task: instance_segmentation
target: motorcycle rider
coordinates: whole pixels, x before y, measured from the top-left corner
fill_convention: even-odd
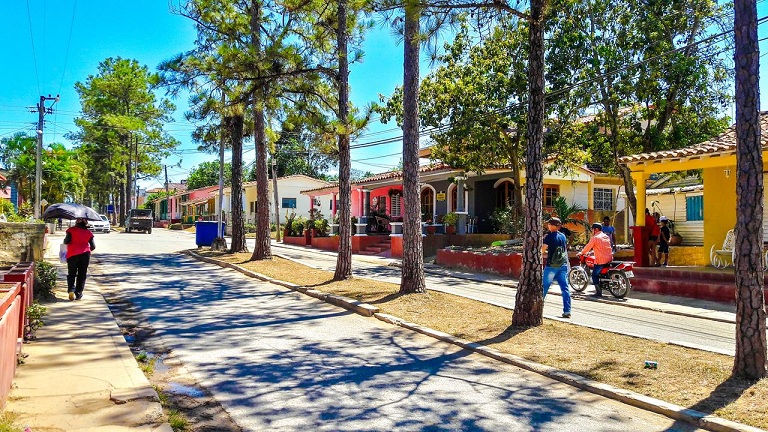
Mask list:
[[[595,264],[592,270],[592,279],[596,291],[593,297],[602,297],[602,289],[599,283],[599,276],[604,266],[610,263],[613,259],[612,245],[609,236],[602,232],[602,225],[599,223],[593,223],[591,227],[593,236],[588,243],[578,255],[582,255],[592,250],[595,256]]]

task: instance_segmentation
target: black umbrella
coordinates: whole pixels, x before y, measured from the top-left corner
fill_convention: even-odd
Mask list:
[[[46,208],[42,216],[43,219],[52,218],[60,218],[70,220],[81,218],[88,220],[100,221],[101,219],[98,213],[90,207],[84,205],[72,203],[57,203]]]

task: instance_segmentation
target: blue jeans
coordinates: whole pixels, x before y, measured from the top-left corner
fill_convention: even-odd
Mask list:
[[[600,286],[599,279],[600,274],[602,270],[607,264],[599,265],[595,264],[592,270],[592,275],[591,275],[593,283],[595,287],[596,293],[596,295],[602,295],[602,290]]]
[[[556,279],[561,289],[563,304],[563,313],[571,313],[571,297],[567,280],[567,274],[569,270],[568,264],[565,264],[560,267],[550,267],[548,266],[544,267],[543,278],[543,297],[546,297],[548,291],[552,283]]]

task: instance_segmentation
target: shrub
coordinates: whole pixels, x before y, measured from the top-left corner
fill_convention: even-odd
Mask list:
[[[284,234],[287,236],[293,236],[294,234],[293,225],[296,215],[294,212],[290,213],[291,214],[286,213],[286,217],[285,228],[288,231]]]
[[[183,228],[182,224],[180,223],[173,223],[175,224],[170,224],[168,228],[171,230],[182,230]]]
[[[35,334],[38,329],[44,325],[43,317],[47,314],[47,308],[41,305],[36,301],[26,309],[26,314],[28,319],[28,323],[25,329],[24,338],[27,340],[31,340],[35,339]]]
[[[447,226],[453,226],[457,223],[459,219],[459,215],[457,213],[453,212],[448,212],[443,218],[443,223]]]
[[[275,223],[270,223],[270,232],[275,232],[277,231],[277,227]]]
[[[246,233],[255,233],[257,230],[257,225],[250,223],[245,223],[244,225],[244,229]]]
[[[494,226],[494,228],[497,233],[508,234],[515,238],[519,236],[522,231],[524,226],[524,222],[523,218],[515,218],[512,207],[497,208],[490,216],[490,219]]]
[[[35,264],[34,292],[35,298],[41,298],[45,299],[54,297],[54,289],[56,288],[57,272],[56,266],[46,261],[37,261]]]
[[[317,236],[322,237],[328,236],[329,226],[329,222],[325,219],[315,220],[315,227]]]
[[[299,217],[294,219],[291,226],[292,230],[292,234],[290,235],[297,236],[302,236],[305,228],[305,224],[306,220],[302,217],[301,216]]]

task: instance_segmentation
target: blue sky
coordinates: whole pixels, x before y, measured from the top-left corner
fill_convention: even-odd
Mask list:
[[[81,108],[74,86],[96,72],[99,63],[110,56],[134,59],[154,70],[159,63],[178,53],[192,48],[195,36],[194,28],[190,20],[169,12],[167,1],[157,0],[111,1],[77,0],[3,0],[0,4],[4,25],[0,27],[0,105],[0,139],[19,131],[34,133],[37,116],[27,108],[36,104],[40,95],[61,95],[54,114],[46,116],[44,143],[65,142],[64,133],[75,131],[74,120]],[[402,79],[402,47],[387,28],[376,27],[366,41],[364,63],[353,65],[351,71],[352,101],[361,107],[377,100],[379,93],[390,94]],[[202,161],[215,160],[215,155],[195,153],[196,146],[189,137],[193,126],[182,117],[188,105],[185,97],[173,100],[177,107],[176,122],[167,125],[166,130],[181,142],[182,156],[170,156],[166,161],[169,166],[169,179],[174,182],[185,178],[188,171]],[[397,153],[401,148],[399,142],[353,151],[352,159],[366,159],[352,164],[356,169],[380,172],[399,163],[399,155],[373,159],[368,158]],[[375,123],[360,142],[399,136],[394,124]],[[246,163],[254,159],[253,145],[248,143],[244,157]],[[163,179],[145,181],[143,186],[154,187],[162,184]]]
[[[65,142],[64,134],[76,129],[73,121],[81,108],[73,85],[95,73],[99,63],[110,56],[134,59],[154,70],[160,62],[193,47],[195,32],[191,21],[169,12],[167,0],[103,1],[85,0],[5,0],[0,2],[0,15],[4,18],[0,33],[0,139],[19,131],[34,133],[37,116],[27,108],[36,104],[40,95],[60,94],[61,98],[55,107],[55,113],[46,116],[45,143]],[[402,46],[388,28],[376,27],[367,37],[364,48],[365,54],[364,62],[351,67],[351,100],[359,107],[378,100],[378,93],[389,95],[402,80]],[[167,125],[166,130],[181,142],[182,155],[169,157],[165,162],[169,165],[169,179],[174,182],[183,179],[191,168],[203,161],[215,160],[215,155],[195,153],[196,146],[189,137],[193,127],[182,117],[187,105],[186,99],[176,99],[176,122]],[[353,168],[380,173],[397,164],[400,158],[401,143],[394,143],[353,150]],[[385,125],[375,122],[358,142],[368,142],[402,135],[393,123]],[[761,65],[762,108],[768,110],[768,69]],[[758,0],[758,17],[768,15],[768,2]],[[162,186],[162,177],[142,182],[145,187]],[[254,152],[252,144],[246,146],[245,161],[252,161]],[[760,37],[768,36],[768,22],[759,28]],[[427,71],[427,64],[422,60],[422,75]],[[766,41],[760,43],[763,50],[768,49]],[[764,65],[768,59],[761,59]]]

